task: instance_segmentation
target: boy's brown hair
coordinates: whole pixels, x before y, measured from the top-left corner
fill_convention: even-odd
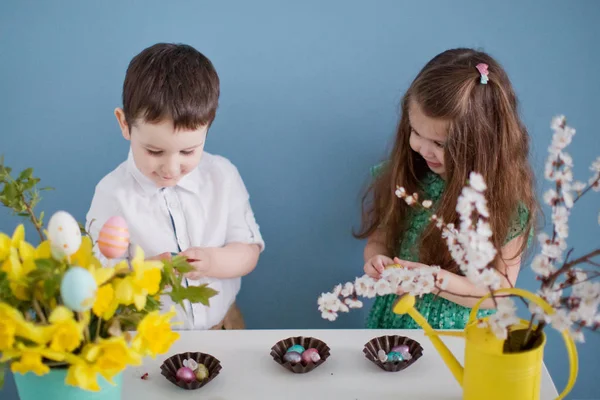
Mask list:
[[[210,125],[215,118],[220,91],[219,78],[210,60],[201,53],[189,45],[179,44],[159,43],[145,49],[131,60],[127,70],[122,92],[123,109],[127,123],[131,127],[139,120],[150,123],[155,123],[172,118],[175,129],[194,130],[201,126]]]

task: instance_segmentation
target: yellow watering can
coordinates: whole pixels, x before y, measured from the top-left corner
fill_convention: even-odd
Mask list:
[[[404,294],[396,303],[393,310],[397,314],[409,314],[423,329],[463,389],[463,400],[538,400],[540,396],[541,377],[545,336],[540,344],[532,350],[516,353],[503,353],[504,340],[498,339],[490,329],[479,324],[476,318],[477,312],[483,301],[490,298],[490,293],[480,299],[472,309],[468,323],[463,332],[439,332],[434,330],[427,321],[414,307],[416,297]],[[563,399],[570,391],[575,383],[578,367],[578,359],[575,344],[568,331],[563,331],[562,335],[566,345],[570,364],[570,376],[566,387],[557,399]],[[463,336],[466,342],[465,347],[464,368],[438,336]],[[538,305],[549,315],[554,314],[554,309],[540,297],[521,289],[512,288],[498,290],[494,294],[509,294],[521,296]],[[516,328],[526,328],[529,322],[521,319],[521,324]]]

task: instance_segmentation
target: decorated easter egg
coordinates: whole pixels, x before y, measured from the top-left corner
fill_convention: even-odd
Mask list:
[[[301,354],[305,351],[304,347],[298,344],[296,344],[288,348],[287,352],[296,352]]]
[[[304,351],[301,355],[302,359],[302,362],[305,364],[318,362],[321,358],[317,349],[313,348],[309,348]]]
[[[409,347],[406,345],[400,345],[392,348],[391,352],[396,352],[401,354],[404,360],[408,360],[412,358],[411,353],[410,355]]]
[[[395,362],[402,361],[404,360],[401,354],[397,352],[392,352],[394,351],[387,353],[387,358],[389,362]]]
[[[301,363],[302,359],[301,353],[294,351],[289,351],[284,354],[283,359],[285,362],[289,362],[293,364]]]
[[[207,368],[204,364],[198,364],[198,366],[196,370],[193,372],[195,372],[195,376],[198,381],[201,381],[209,377],[209,372]]]
[[[61,297],[66,307],[76,312],[83,312],[89,310],[93,305],[96,297],[97,285],[93,275],[87,270],[78,266],[74,266],[67,270],[62,280],[60,289],[61,293]]]
[[[380,349],[377,354],[378,360],[382,362],[386,362],[388,359],[387,353],[382,349]]]
[[[97,242],[100,252],[106,257],[110,259],[122,257],[128,249],[130,237],[126,221],[121,216],[113,216],[107,220],[100,230]]]
[[[57,211],[50,219],[48,223],[48,236],[51,246],[53,256],[60,259],[73,254],[79,249],[82,239],[80,227],[76,220],[68,213],[64,211]]]
[[[182,367],[177,370],[176,375],[176,379],[180,381],[182,381],[188,383],[192,382],[196,380],[196,377],[194,373],[190,368],[186,367]]]

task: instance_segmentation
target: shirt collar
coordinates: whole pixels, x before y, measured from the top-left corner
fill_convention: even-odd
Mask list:
[[[131,149],[130,149],[128,154],[127,163],[127,168],[147,196],[151,196],[157,193],[161,188],[155,184],[152,180],[145,176],[136,166],[134,161]],[[201,173],[198,165],[197,167],[180,179],[176,186],[193,193],[198,194],[200,190],[201,180],[202,180]]]

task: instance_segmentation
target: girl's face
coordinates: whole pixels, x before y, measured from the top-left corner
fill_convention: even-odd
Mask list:
[[[409,120],[411,131],[409,143],[412,150],[420,154],[425,160],[429,168],[438,175],[445,177],[444,151],[447,135],[448,125],[448,121],[429,117],[423,112],[419,104],[412,100],[409,105]]]

